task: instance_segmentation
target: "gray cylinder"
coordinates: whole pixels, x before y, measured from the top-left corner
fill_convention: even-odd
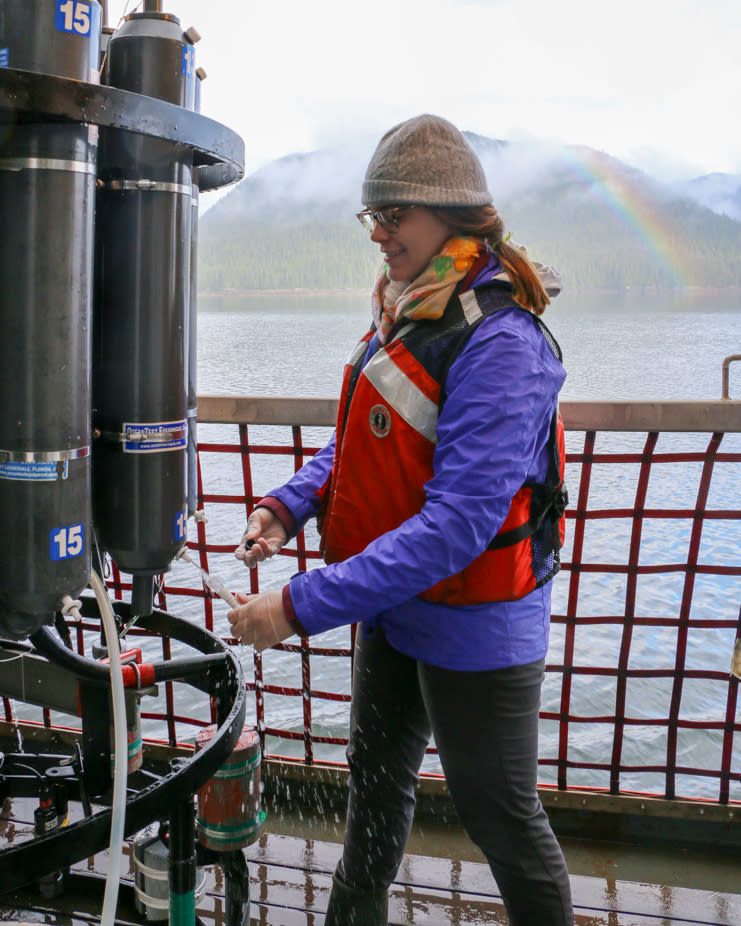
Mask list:
[[[192,152],[154,138],[106,131],[101,138],[100,183],[97,201],[93,397],[95,440],[93,467],[93,516],[98,539],[122,571],[133,575],[132,609],[141,615],[151,612],[153,576],[165,571],[186,538],[187,506],[187,350],[192,198]],[[158,13],[131,14],[109,41],[105,76],[110,85],[185,106],[193,99],[195,72],[192,47],[175,16]]]
[[[188,422],[187,483],[187,509],[189,517],[193,516],[197,508],[198,498],[197,414],[197,270],[198,248],[199,204],[198,168],[194,168],[191,222],[190,281],[188,314],[189,318],[188,333],[188,404],[187,412]],[[194,105],[195,111],[200,112],[202,79],[205,79],[205,73],[200,67],[196,72]]]
[[[90,580],[90,348],[97,129],[84,125],[45,124],[39,119],[0,130],[0,215],[7,230],[0,253],[0,510],[4,516],[5,540],[0,546],[0,634],[22,638],[51,621],[65,594],[75,598]],[[96,82],[102,10],[96,0],[0,0],[0,52],[7,67]]]
[[[154,834],[150,829],[139,833],[134,842],[135,906],[140,914],[145,914],[147,921],[160,921],[169,919],[170,895],[169,876],[170,854],[169,849],[158,834]],[[206,871],[198,867],[194,894],[196,902],[202,898],[205,891]]]
[[[196,167],[194,174],[191,220],[191,268],[188,315],[188,395],[187,410],[188,432],[187,467],[187,512],[189,517],[193,516],[197,508],[198,496],[197,415],[197,251],[199,204],[199,193]]]

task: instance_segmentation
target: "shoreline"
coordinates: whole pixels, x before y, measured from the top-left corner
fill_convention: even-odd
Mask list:
[[[266,296],[304,295],[308,296],[347,295],[370,295],[371,287],[358,289],[348,288],[324,288],[320,289],[300,288],[266,289],[251,289],[241,290],[237,289],[205,290],[198,292],[198,297],[220,298]]]
[[[228,288],[217,290],[200,290],[197,297],[216,298],[282,296],[366,295],[370,296],[372,286],[365,288],[290,288],[268,289],[236,289]],[[569,287],[563,291],[574,293],[626,293],[630,292],[665,293],[691,292],[708,294],[723,292],[741,294],[741,286],[724,286],[720,287],[692,286],[663,287],[630,285],[625,287]]]

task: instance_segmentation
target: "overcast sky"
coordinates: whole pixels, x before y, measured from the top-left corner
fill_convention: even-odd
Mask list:
[[[184,27],[195,26],[203,37],[196,49],[198,65],[206,69],[202,111],[238,131],[246,142],[246,173],[283,154],[314,149],[353,137],[376,140],[390,125],[423,111],[443,115],[461,128],[491,137],[589,145],[674,180],[712,171],[741,172],[741,0],[625,0],[607,5],[593,0],[466,0],[313,0],[162,0],[162,11],[177,15]],[[108,0],[109,24],[116,25],[124,9],[137,9],[137,0]]]

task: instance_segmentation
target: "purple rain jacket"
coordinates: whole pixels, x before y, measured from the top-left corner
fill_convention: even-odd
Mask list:
[[[420,512],[369,544],[362,553],[340,562],[295,575],[288,586],[289,608],[307,634],[313,635],[344,624],[362,622],[365,635],[382,626],[390,645],[408,656],[438,667],[468,671],[493,669],[530,663],[545,656],[549,639],[551,582],[518,600],[457,607],[425,601],[416,596],[442,579],[459,571],[484,550],[505,519],[513,495],[527,479],[544,480],[547,470],[550,423],[566,373],[533,320],[519,309],[503,309],[482,321],[448,371],[445,400],[438,421],[433,478],[426,484],[426,501]],[[319,511],[318,491],[327,480],[334,457],[334,438],[283,486],[271,492],[263,502],[283,516],[292,535]],[[380,346],[375,335],[369,345],[365,363]],[[495,277],[491,270],[476,279],[474,288]],[[367,503],[383,505],[382,488],[378,496]]]

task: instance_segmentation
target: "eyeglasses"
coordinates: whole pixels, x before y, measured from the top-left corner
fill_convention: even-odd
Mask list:
[[[380,225],[383,230],[390,234],[397,232],[400,224],[400,217],[409,210],[415,208],[414,204],[409,205],[393,206],[378,210],[365,209],[356,214],[358,219],[370,234],[373,232],[376,224]]]

